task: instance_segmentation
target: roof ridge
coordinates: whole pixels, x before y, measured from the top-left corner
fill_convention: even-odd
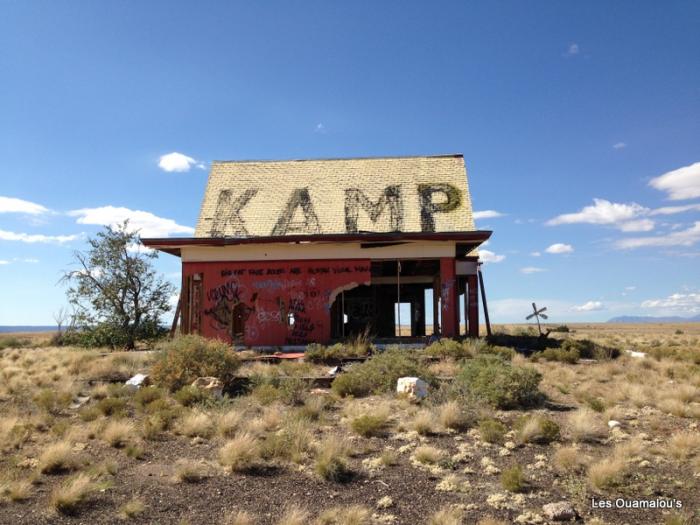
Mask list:
[[[451,154],[419,155],[373,156],[353,157],[332,157],[279,159],[254,159],[232,160],[215,160],[211,161],[212,164],[243,163],[273,163],[296,162],[331,161],[374,160],[412,159],[417,159],[422,158],[426,159],[439,158],[462,158],[465,156],[461,153],[455,153]]]

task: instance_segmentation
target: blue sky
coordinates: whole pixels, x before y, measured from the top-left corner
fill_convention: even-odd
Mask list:
[[[62,271],[70,268],[71,254],[104,224],[130,215],[146,236],[187,235],[194,225],[212,159],[268,159],[464,153],[478,226],[495,232],[486,250],[485,278],[493,322],[514,322],[526,316],[532,299],[549,307],[552,321],[604,320],[616,315],[691,315],[700,313],[700,141],[700,4],[696,2],[497,2],[319,1],[293,2],[0,1],[0,324],[50,324],[53,312],[66,302],[58,281]],[[163,255],[157,265],[169,279],[178,282],[179,259]]]

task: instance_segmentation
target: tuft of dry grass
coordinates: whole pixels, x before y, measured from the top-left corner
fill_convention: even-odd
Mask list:
[[[41,473],[49,474],[59,473],[74,470],[78,467],[78,462],[76,457],[72,450],[71,444],[66,441],[60,442],[48,445],[41,454],[38,459],[38,466]]]
[[[613,457],[609,458],[604,458],[591,465],[588,470],[588,480],[592,487],[601,491],[612,488],[619,485],[623,480],[627,472],[627,467],[625,461],[619,457]]]
[[[668,441],[666,447],[667,454],[677,460],[683,462],[699,454],[700,454],[700,435],[696,432],[686,431],[682,431],[672,435]]]
[[[234,511],[226,516],[222,522],[222,525],[254,525],[255,521],[254,517],[249,513],[243,510],[237,510],[239,511]]]
[[[573,440],[579,442],[590,442],[599,440],[607,436],[608,432],[607,428],[597,413],[590,409],[586,408],[582,408],[570,414],[567,419],[567,430]]]
[[[316,451],[314,467],[317,474],[326,480],[340,482],[346,481],[353,475],[348,465],[348,459],[349,447],[345,441],[335,436],[330,436],[319,444]]]
[[[436,464],[442,459],[444,455],[443,451],[439,449],[429,445],[424,445],[416,448],[414,452],[413,457],[417,462],[424,464]]]
[[[353,505],[349,506],[332,508],[325,511],[320,515],[317,521],[318,525],[370,525],[371,521],[371,512],[367,507],[360,505]]]
[[[190,459],[182,458],[177,460],[174,467],[174,477],[177,482],[186,483],[197,483],[208,477],[209,474],[207,465],[201,461],[192,460]]]
[[[54,489],[51,493],[49,503],[52,509],[62,514],[69,515],[74,515],[78,510],[80,505],[93,493],[98,489],[98,485],[86,474],[80,473],[75,476],[68,479]]]
[[[435,416],[431,411],[427,409],[419,410],[409,424],[409,428],[415,431],[419,434],[425,436],[431,435],[436,433],[437,423]]]
[[[241,429],[244,421],[244,412],[237,410],[230,410],[220,416],[216,422],[216,431],[221,437],[228,438],[234,437]]]
[[[577,447],[571,446],[563,446],[554,453],[554,467],[561,472],[582,472],[588,464],[588,459]]]
[[[444,507],[433,514],[430,518],[428,522],[429,525],[461,525],[463,522],[463,511],[459,508],[455,506],[451,506],[449,507]]]
[[[463,409],[459,402],[453,400],[445,403],[438,407],[438,418],[439,422],[444,428],[457,431],[463,431],[469,428],[472,423],[471,419]]]
[[[508,525],[507,522],[491,517],[484,517],[486,518],[481,518],[477,523],[476,525]]]
[[[108,423],[102,432],[102,436],[103,440],[113,447],[120,448],[125,446],[135,440],[135,427],[132,422],[124,420],[115,420]]]
[[[119,510],[119,516],[123,519],[133,519],[137,517],[142,514],[145,510],[145,505],[141,499],[137,497],[135,497],[130,500],[121,506]]]
[[[370,437],[379,436],[383,434],[388,424],[387,418],[380,414],[363,414],[351,420],[350,425],[351,429],[357,434],[363,437],[369,438]]]
[[[297,505],[290,505],[285,508],[281,517],[277,522],[278,525],[305,525],[311,522],[311,518],[310,513]]]
[[[4,499],[15,502],[25,501],[30,498],[30,496],[32,489],[32,483],[28,480],[15,480],[0,484],[0,502]]]
[[[212,419],[208,414],[201,412],[191,412],[181,419],[179,426],[179,431],[184,435],[190,437],[199,437],[207,439],[213,435],[214,431],[214,427]]]
[[[231,472],[245,472],[253,469],[257,463],[260,456],[260,447],[254,436],[249,433],[245,432],[237,435],[222,446],[219,451],[219,463]]]

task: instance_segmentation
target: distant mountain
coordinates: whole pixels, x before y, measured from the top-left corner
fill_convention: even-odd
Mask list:
[[[609,323],[677,323],[700,322],[700,315],[688,318],[677,316],[660,317],[648,316],[620,316],[612,318],[607,321]]]
[[[30,326],[22,325],[12,325],[8,326],[0,326],[0,333],[11,333],[16,332],[20,333],[27,332],[41,332],[56,331],[56,326],[46,326],[28,325]]]

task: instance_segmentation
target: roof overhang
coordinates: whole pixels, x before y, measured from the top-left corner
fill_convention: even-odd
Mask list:
[[[234,237],[215,237],[211,238],[203,237],[177,238],[145,238],[141,239],[142,244],[146,247],[174,255],[180,256],[182,247],[199,247],[203,246],[212,247],[251,244],[290,243],[296,244],[307,243],[342,243],[346,242],[373,243],[394,243],[418,241],[452,241],[469,248],[474,249],[490,238],[492,231],[484,230],[476,231],[426,232],[375,232],[319,235],[294,235],[238,238]]]

